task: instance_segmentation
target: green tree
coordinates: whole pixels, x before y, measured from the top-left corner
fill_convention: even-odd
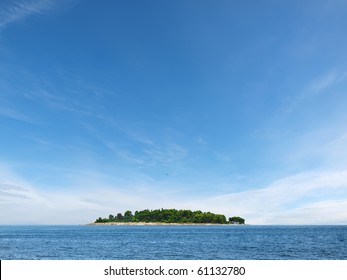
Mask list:
[[[150,222],[173,223],[204,223],[223,224],[227,223],[226,217],[221,214],[215,214],[211,212],[202,212],[201,210],[193,211],[189,210],[165,209],[164,208],[152,210],[147,209],[139,211],[135,211],[134,216],[130,210],[125,211],[124,216],[122,213],[118,213],[115,217],[111,213],[108,218],[103,218],[99,217],[95,222],[97,223],[108,222]],[[242,218],[238,217],[229,218],[229,223],[243,224],[246,221]]]
[[[127,222],[131,222],[133,217],[133,215],[131,211],[130,210],[126,210],[128,211],[125,211],[124,216],[124,221]]]
[[[245,223],[245,219],[242,218],[237,216],[232,216],[234,217],[229,218],[229,222],[233,224],[243,224]]]
[[[123,221],[123,217],[122,213],[118,213],[117,216],[117,221]]]

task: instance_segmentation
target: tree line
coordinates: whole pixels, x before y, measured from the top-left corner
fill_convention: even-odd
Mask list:
[[[100,218],[96,219],[95,223],[122,222],[126,223],[129,222],[142,222],[147,223],[151,222],[166,223],[200,223],[223,224],[244,224],[246,219],[236,216],[232,217],[227,220],[225,215],[220,214],[216,214],[209,212],[203,212],[199,210],[195,211],[187,210],[165,209],[158,209],[154,210],[144,209],[146,210],[137,211],[133,214],[130,210],[125,211],[124,214],[120,213],[114,215],[110,214],[108,218]]]

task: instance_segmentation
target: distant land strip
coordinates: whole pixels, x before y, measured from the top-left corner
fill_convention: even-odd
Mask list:
[[[216,214],[209,212],[203,212],[199,210],[194,211],[190,210],[165,209],[161,208],[162,209],[151,210],[147,209],[135,212],[134,214],[129,210],[125,211],[124,214],[120,213],[114,215],[110,214],[107,218],[97,218],[93,223],[87,224],[90,225],[134,225],[174,225],[179,224],[186,225],[231,224],[245,224],[245,219],[238,216],[229,217],[227,221],[225,214]]]

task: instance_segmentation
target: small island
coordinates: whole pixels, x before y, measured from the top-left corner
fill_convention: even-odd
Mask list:
[[[119,213],[115,215],[110,214],[108,218],[103,218],[99,217],[93,224],[162,224],[245,224],[245,219],[237,216],[230,217],[227,221],[225,215],[221,214],[216,214],[209,212],[203,212],[199,210],[195,211],[187,210],[165,209],[160,209],[152,210],[144,209],[146,210],[137,211],[133,214],[129,209],[123,213],[125,214]]]

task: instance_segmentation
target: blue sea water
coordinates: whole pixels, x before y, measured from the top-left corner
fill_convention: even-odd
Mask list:
[[[47,259],[51,260],[66,259],[74,260],[91,259],[105,260],[110,259],[150,259],[206,259],[211,260],[222,259],[283,260],[304,259],[333,259],[347,260],[347,226],[169,226],[79,226],[0,226],[0,259]]]

